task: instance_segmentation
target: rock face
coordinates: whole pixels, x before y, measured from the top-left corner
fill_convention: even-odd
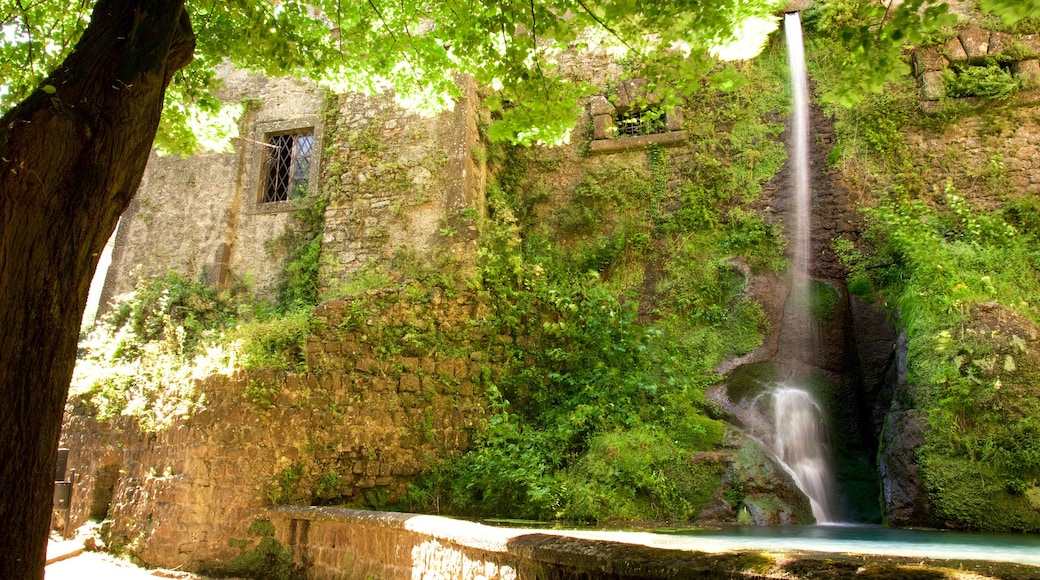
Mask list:
[[[881,521],[882,514],[878,506],[881,490],[875,459],[884,423],[896,386],[895,344],[896,334],[886,314],[847,292],[844,281],[846,272],[831,247],[834,238],[856,239],[859,234],[856,208],[862,193],[846,188],[837,172],[826,161],[833,142],[833,129],[819,111],[813,111],[811,165],[813,197],[812,274],[814,293],[833,297],[834,309],[816,315],[809,337],[793,336],[788,318],[793,315],[786,304],[790,281],[775,275],[752,276],[748,296],[763,306],[770,321],[770,330],[760,348],[742,357],[724,362],[716,371],[728,375],[726,383],[709,391],[709,397],[731,413],[733,423],[744,430],[762,419],[755,416],[753,400],[772,385],[789,377],[800,377],[823,408],[831,438],[830,445],[839,488],[840,518],[856,521]],[[788,192],[789,170],[785,168],[765,189],[763,213],[785,220],[791,204]],[[909,464],[888,464],[888,476],[903,481],[903,469],[913,466],[911,451]],[[805,338],[812,346],[808,354],[793,346]],[[908,483],[906,489],[920,489]]]
[[[924,436],[928,426],[927,420],[919,410],[893,409],[888,415],[883,435],[878,463],[883,489],[883,506],[886,524],[894,526],[930,527],[934,525],[931,504],[917,465],[916,451],[924,442]]]
[[[726,433],[723,450],[720,454],[727,466],[722,485],[698,517],[699,521],[724,523],[733,521],[754,525],[803,525],[815,522],[808,498],[794,483],[790,476],[762,444],[737,429],[729,428]]]

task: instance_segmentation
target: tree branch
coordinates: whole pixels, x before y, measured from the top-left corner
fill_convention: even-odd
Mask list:
[[[576,0],[579,6],[600,26],[612,35],[628,49],[635,52],[635,49],[630,45],[615,31],[590,10],[582,0]]]

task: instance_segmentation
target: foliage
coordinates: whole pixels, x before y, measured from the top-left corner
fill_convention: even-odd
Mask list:
[[[213,92],[219,88],[212,70],[226,58],[239,67],[271,74],[305,75],[338,88],[371,91],[391,86],[403,100],[420,103],[427,109],[442,109],[460,92],[454,77],[459,72],[470,74],[483,85],[497,88],[487,101],[500,120],[488,131],[491,137],[526,143],[557,141],[569,132],[579,111],[575,101],[591,90],[584,84],[567,81],[555,72],[555,55],[564,48],[591,49],[605,45],[627,51],[639,74],[657,80],[662,92],[674,90],[673,78],[699,82],[710,47],[734,38],[739,23],[752,16],[767,17],[777,8],[775,0],[760,0],[738,4],[702,3],[695,8],[676,0],[636,6],[612,1],[594,6],[573,0],[520,3],[420,3],[401,8],[376,2],[346,4],[340,0],[320,0],[316,2],[282,2],[276,6],[259,0],[217,5],[205,2],[187,1],[197,39],[195,58],[190,66],[177,74],[168,96],[165,120],[166,142],[188,148],[196,144],[188,125],[214,112]],[[24,98],[66,56],[85,25],[87,6],[83,4],[72,10],[37,3],[27,10],[19,3],[0,3],[0,19],[10,31],[0,46],[3,77],[8,88],[0,103],[4,109]],[[683,52],[671,49],[678,40],[687,44]]]
[[[201,572],[212,577],[226,577],[249,578],[259,580],[293,580],[304,578],[304,570],[294,563],[291,549],[283,546],[275,539],[275,529],[270,520],[255,520],[249,527],[249,535],[260,538],[257,544],[249,550],[245,548],[251,543],[247,540],[229,539],[229,546],[239,548],[239,554],[227,563],[203,562],[199,567]]]
[[[134,415],[145,430],[152,430],[191,415],[198,401],[194,388],[195,381],[214,374],[231,374],[235,369],[297,371],[306,370],[305,350],[306,338],[312,329],[311,308],[306,306],[280,313],[249,297],[247,288],[237,286],[223,295],[201,282],[191,281],[171,271],[162,277],[140,280],[134,292],[117,300],[112,309],[81,342],[70,391],[72,404],[83,405],[101,421],[121,415]],[[245,396],[261,409],[269,408],[277,391],[276,385],[252,381],[246,388]]]
[[[241,323],[230,332],[228,337],[230,341],[237,344],[242,356],[242,367],[248,370],[260,370],[265,369],[289,371],[306,371],[306,360],[305,356],[306,340],[311,330],[313,322],[310,307],[303,307],[280,315],[266,316],[247,322]]]
[[[786,156],[776,140],[782,128],[770,119],[783,97],[777,59],[742,67],[750,82],[726,94],[706,87],[690,98],[717,106],[691,108],[685,123],[699,135],[680,155],[654,149],[643,155],[586,162],[572,189],[556,193],[539,170],[539,152],[495,146],[488,153],[496,178],[488,188],[488,219],[481,226],[480,285],[491,306],[483,322],[489,336],[508,337],[495,374],[484,381],[494,411],[467,454],[432,468],[410,492],[407,509],[431,509],[469,515],[584,520],[694,518],[720,483],[723,465],[698,456],[722,443],[723,430],[702,392],[716,378],[712,370],[729,353],[745,354],[760,345],[766,322],[763,308],[742,296],[749,269],[768,269],[784,265],[778,225],[766,223],[752,207],[764,181],[773,177]]]
[[[984,97],[1000,99],[1007,99],[1017,93],[1020,87],[1020,80],[995,62],[991,62],[984,65],[976,66],[957,66],[943,71],[943,78],[948,96],[955,98],[966,97]]]
[[[259,379],[254,378],[249,380],[244,392],[247,399],[257,407],[260,411],[266,411],[273,407],[274,403],[274,398],[280,390],[281,385],[278,383],[267,383]]]
[[[843,254],[853,269],[853,278],[881,295],[888,305],[897,309],[908,336],[908,380],[916,387],[915,404],[926,410],[930,427],[924,447],[918,453],[924,478],[938,516],[974,529],[1040,529],[1040,521],[1028,515],[1022,490],[1040,477],[1040,447],[1036,446],[1038,424],[1034,419],[1040,412],[1033,390],[1036,383],[1034,356],[1023,339],[1040,317],[1034,302],[1040,287],[1037,230],[1028,217],[1030,202],[1019,200],[1002,209],[983,211],[963,200],[947,183],[944,203],[931,205],[919,200],[893,196],[867,211],[871,225],[860,249],[845,244]]]
[[[324,231],[324,214],[329,201],[323,196],[317,196],[295,213],[296,223],[288,224],[280,237],[271,240],[272,246],[280,246],[286,254],[281,279],[277,289],[277,305],[280,310],[285,311],[316,306],[319,300],[319,272],[321,249]]]
[[[979,5],[981,9],[1001,17],[1006,24],[1011,24],[1027,18],[1040,18],[1040,1],[1036,0],[980,0]]]
[[[415,3],[400,9],[376,2],[345,3],[340,0],[271,3],[254,0],[220,5],[192,0],[185,3],[197,38],[193,63],[177,73],[168,92],[158,145],[166,151],[191,151],[200,146],[228,147],[241,106],[221,104],[214,96],[221,86],[214,69],[227,59],[238,67],[267,74],[306,76],[340,90],[376,91],[391,86],[402,99],[432,111],[444,108],[461,93],[454,76],[462,71],[493,90],[486,101],[497,117],[487,135],[523,144],[555,142],[568,135],[580,110],[575,103],[592,88],[561,78],[555,62],[560,50],[594,50],[604,46],[627,55],[631,77],[647,78],[668,107],[706,82],[719,87],[731,86],[734,74],[711,70],[710,52],[740,36],[749,20],[767,20],[784,6],[781,1],[759,0],[738,3],[702,2],[694,6],[678,0],[640,4],[608,2],[591,5],[580,0],[553,0],[525,3]],[[827,93],[829,99],[851,104],[907,70],[899,54],[906,41],[914,43],[933,30],[952,23],[943,3],[932,7],[924,0],[913,0],[891,7],[863,0],[834,0],[814,3],[805,15],[847,48],[840,84]],[[4,1],[0,5],[4,33],[0,42],[1,113],[26,97],[69,54],[90,16],[88,2],[72,6]],[[980,5],[1010,23],[1038,14],[1037,0],[983,0]]]
[[[317,500],[326,499],[336,496],[342,483],[342,479],[338,473],[334,471],[327,471],[320,476],[315,486],[313,495]]]
[[[806,25],[821,35],[840,42],[842,47],[836,82],[820,96],[824,101],[838,103],[848,107],[859,102],[872,93],[882,93],[886,84],[909,74],[911,68],[902,55],[905,44],[920,44],[929,34],[956,23],[956,17],[948,13],[948,5],[927,0],[910,0],[905,2],[882,4],[865,0],[842,0],[834,2],[817,2],[806,13]]]
[[[231,326],[238,312],[238,303],[229,297],[221,297],[211,288],[200,282],[190,280],[171,270],[165,276],[151,279],[141,279],[136,286],[133,295],[115,305],[104,322],[109,328],[127,331],[114,356],[118,359],[128,360],[138,355],[144,344],[161,339],[166,341],[173,352],[192,354],[197,351],[200,342],[217,331]]]
[[[302,462],[294,462],[276,475],[273,488],[268,492],[268,499],[271,503],[276,505],[283,504],[288,504],[293,498],[297,485],[305,475],[306,469]]]
[[[248,307],[245,299],[236,293],[220,295],[202,283],[190,281],[171,271],[164,277],[141,280],[132,294],[120,298],[112,309],[80,343],[80,352],[70,388],[70,396],[75,403],[86,405],[101,421],[123,414],[136,416],[144,429],[154,429],[178,418],[189,416],[195,407],[194,381],[211,374],[229,373],[236,363],[238,354],[222,345],[221,335],[236,323],[237,317]]]

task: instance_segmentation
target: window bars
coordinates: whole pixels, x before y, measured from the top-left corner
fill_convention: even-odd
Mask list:
[[[663,133],[668,131],[664,111],[655,107],[639,110],[632,110],[625,113],[619,114],[615,124],[617,137],[623,137]]]
[[[264,179],[260,203],[279,202],[306,197],[311,164],[313,143],[313,129],[306,129],[291,132],[271,135],[266,139],[263,172]]]

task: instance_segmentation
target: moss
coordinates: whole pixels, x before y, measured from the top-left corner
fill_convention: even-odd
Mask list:
[[[767,388],[776,383],[779,377],[779,371],[773,363],[766,362],[740,366],[729,374],[726,386],[729,400],[735,402],[746,400],[750,401],[764,392]]]
[[[259,537],[259,541],[253,548],[247,549],[251,541],[232,538],[228,541],[229,546],[239,549],[239,555],[229,562],[204,562],[199,567],[199,571],[207,576],[249,578],[259,580],[301,580],[305,577],[302,567],[293,562],[291,549],[283,546],[274,538],[275,530],[273,523],[269,520],[257,519],[249,526],[249,535]]]
[[[1025,493],[1015,493],[1008,489],[1006,475],[988,465],[969,461],[962,458],[937,456],[926,451],[921,460],[921,472],[932,502],[936,518],[950,526],[983,531],[1014,531],[1032,533],[1040,532],[1040,511],[1031,499],[1034,487]]]

